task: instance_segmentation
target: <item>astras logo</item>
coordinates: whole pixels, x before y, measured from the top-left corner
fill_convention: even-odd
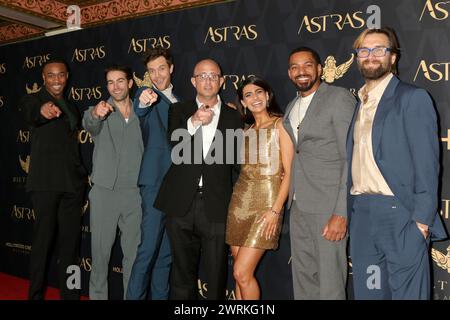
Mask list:
[[[419,20],[421,22],[424,17],[425,13],[428,13],[433,19],[438,20],[443,20],[447,19],[449,15],[449,11],[445,8],[450,5],[450,1],[442,1],[438,2],[430,0],[426,0],[425,4],[421,13]]]
[[[88,60],[98,60],[103,59],[106,55],[105,46],[101,46],[97,47],[81,49],[76,48],[73,53],[71,61],[84,62]]]
[[[73,100],[78,101],[80,101],[86,99],[88,100],[95,99],[99,100],[102,96],[101,89],[100,85],[95,87],[87,88],[80,88],[72,87],[70,91],[70,96]]]
[[[433,82],[444,81],[449,81],[449,68],[450,62],[439,62],[427,63],[426,60],[421,60],[418,67],[414,77],[414,82],[416,81],[419,74],[423,74],[426,79]]]
[[[310,33],[314,33],[325,32],[331,28],[335,28],[340,31],[347,27],[353,29],[360,29],[366,26],[369,28],[380,28],[381,24],[381,9],[376,5],[370,5],[367,9],[365,14],[363,11],[357,11],[349,13],[332,13],[324,15],[316,16],[305,15],[302,19],[298,31],[299,36],[304,30]]]
[[[50,54],[45,54],[41,55],[28,57],[28,55],[24,60],[23,65],[23,69],[27,68],[30,69],[31,69],[37,66],[42,66],[46,61],[50,60]]]
[[[258,35],[255,24],[250,25],[236,26],[214,27],[209,27],[207,31],[206,35],[204,39],[205,44],[208,40],[217,43],[226,42],[231,39],[238,41],[242,39],[250,40],[251,41],[257,39]]]
[[[133,37],[130,42],[128,52],[129,53],[132,51],[136,53],[141,53],[145,52],[149,48],[154,48],[161,47],[159,48],[169,49],[171,46],[170,38],[169,34],[164,36],[157,37],[141,38],[143,39],[135,38]]]

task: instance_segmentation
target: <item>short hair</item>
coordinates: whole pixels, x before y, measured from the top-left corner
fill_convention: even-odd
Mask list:
[[[250,110],[244,113],[244,108],[241,102],[243,99],[243,91],[244,87],[250,84],[256,85],[256,86],[260,87],[269,94],[268,104],[267,109],[269,115],[276,116],[282,116],[282,112],[276,100],[272,89],[268,83],[264,80],[256,76],[251,76],[242,81],[239,85],[237,91],[238,101],[237,106],[240,113],[245,123],[250,124],[254,124],[255,120]]]
[[[313,49],[309,47],[303,46],[293,49],[289,55],[289,58],[296,53],[303,52],[310,52],[313,57],[313,58],[318,65],[321,65],[321,59],[319,54]]]
[[[161,48],[162,47],[158,47],[154,48],[151,48],[145,51],[144,65],[147,66],[148,63],[160,57],[164,57],[166,61],[169,66],[173,65],[173,57],[171,54],[169,49]]]
[[[65,66],[67,72],[69,72],[69,68],[67,62],[65,60],[58,58],[52,58],[43,63],[42,70],[43,71],[47,65],[55,63],[62,64]]]
[[[391,72],[398,75],[398,70],[397,65],[401,55],[399,43],[398,39],[395,32],[392,28],[384,26],[386,27],[379,28],[365,29],[355,40],[353,44],[353,49],[355,50],[361,47],[361,45],[365,37],[370,34],[384,34],[388,38],[390,50],[391,52],[396,54],[397,57],[395,62],[391,68]]]
[[[125,73],[127,80],[131,80],[132,78],[132,72],[130,67],[126,66],[114,64],[109,66],[104,70],[104,76],[106,81],[107,79],[107,74],[112,71],[120,71],[124,73]]]

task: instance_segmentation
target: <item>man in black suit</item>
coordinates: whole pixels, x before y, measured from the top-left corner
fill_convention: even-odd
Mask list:
[[[80,118],[77,108],[65,99],[63,94],[68,78],[68,69],[66,63],[61,60],[50,60],[44,65],[42,75],[45,87],[37,93],[23,97],[19,104],[19,111],[31,128],[31,159],[26,187],[27,191],[31,191],[31,199],[36,216],[33,232],[32,247],[30,262],[30,279],[29,300],[44,299],[44,282],[51,245],[56,229],[58,230],[58,244],[59,250],[58,269],[62,299],[79,299],[79,290],[68,288],[66,283],[67,275],[67,267],[77,263],[81,216],[81,210],[84,192],[85,171],[81,164],[77,136],[77,130]]]
[[[232,168],[239,168],[236,164],[238,142],[236,137],[226,136],[226,129],[236,130],[242,128],[243,124],[237,111],[223,103],[218,93],[224,81],[219,65],[210,58],[196,63],[191,81],[197,92],[196,101],[174,103],[169,110],[169,122],[168,131],[174,147],[172,154],[172,165],[165,176],[155,202],[155,207],[167,214],[167,229],[172,249],[173,261],[171,276],[170,299],[198,299],[198,290],[197,286],[198,268],[201,252],[204,259],[208,283],[207,292],[208,299],[225,299],[227,261],[227,248],[225,242],[225,228],[228,206],[232,191]],[[184,134],[184,138],[178,146],[175,136]]]

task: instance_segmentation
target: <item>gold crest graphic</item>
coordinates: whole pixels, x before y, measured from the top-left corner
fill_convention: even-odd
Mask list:
[[[30,159],[30,155],[27,156],[25,161],[21,159],[20,154],[19,157],[19,161],[22,169],[28,174],[29,172]]]
[[[142,80],[136,76],[136,75],[133,71],[133,78],[136,84],[139,88],[145,86],[151,88],[153,87],[153,84],[147,71],[146,71]]]
[[[436,262],[437,266],[445,270],[447,270],[448,273],[450,273],[450,244],[447,248],[447,253],[446,255],[435,249],[432,249],[431,252],[432,259]]]
[[[332,56],[328,56],[324,63],[323,72],[321,79],[325,80],[328,83],[332,83],[336,80],[342,77],[347,71],[354,60],[354,54],[352,54],[350,59],[342,64],[338,66],[336,66],[336,61],[334,57]]]
[[[41,90],[41,86],[40,88],[36,82],[34,83],[33,84],[31,90],[28,86],[28,84],[26,84],[26,88],[27,94],[31,94],[39,92]]]

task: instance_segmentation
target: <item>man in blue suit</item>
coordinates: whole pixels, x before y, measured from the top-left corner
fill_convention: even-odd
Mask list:
[[[143,138],[145,148],[139,176],[139,182],[141,193],[143,214],[141,228],[141,243],[138,248],[137,255],[133,267],[126,296],[128,300],[141,300],[146,299],[148,294],[152,300],[167,300],[169,293],[169,278],[171,263],[171,249],[165,227],[166,218],[164,213],[154,208],[153,204],[164,176],[171,164],[171,148],[167,137],[168,115],[169,105],[178,101],[172,91],[171,76],[173,69],[173,58],[168,50],[159,48],[149,50],[145,63],[152,85],[148,86],[143,86],[138,90],[133,107],[135,112],[141,119]]]
[[[360,71],[366,83],[358,92],[360,100],[354,115],[348,136],[347,149],[349,162],[348,197],[348,206],[350,221],[350,253],[352,260],[354,293],[355,299],[430,299],[430,292],[429,241],[445,238],[446,234],[438,212],[439,142],[436,115],[432,101],[426,91],[401,81],[396,76],[396,65],[400,54],[398,41],[393,31],[388,28],[364,30],[355,41],[354,46]]]

